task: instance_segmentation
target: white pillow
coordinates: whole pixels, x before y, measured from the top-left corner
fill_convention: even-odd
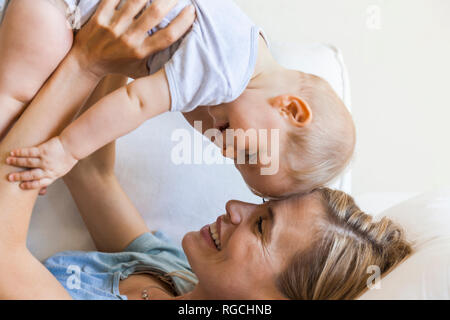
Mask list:
[[[413,242],[414,253],[406,260],[381,280],[381,288],[367,291],[360,299],[450,299],[450,189],[443,190],[427,193],[406,201],[383,212],[378,216],[386,216],[397,222],[405,229],[408,239]]]
[[[136,131],[118,141],[116,172],[122,185],[143,216],[150,229],[159,229],[179,243],[186,232],[200,229],[203,225],[213,222],[219,214],[223,214],[227,200],[236,199],[249,202],[260,203],[261,199],[250,192],[233,164],[224,165],[190,164],[175,165],[171,160],[171,152],[177,143],[170,139],[175,129],[183,129],[194,135],[198,145],[205,147],[210,144],[198,133],[193,131],[181,114],[165,114],[146,123]],[[43,259],[57,252],[67,250],[94,250],[94,246],[65,185],[60,181],[49,188],[48,196],[39,199],[33,214],[28,241],[29,248],[39,259]],[[345,68],[340,53],[334,48],[321,44],[300,45],[290,44],[273,44],[272,49],[278,61],[288,67],[319,75],[328,80],[347,105],[350,105],[349,87]],[[346,174],[334,185],[350,193],[350,172]]]

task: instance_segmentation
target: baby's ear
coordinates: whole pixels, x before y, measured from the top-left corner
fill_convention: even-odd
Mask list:
[[[290,95],[281,95],[271,99],[271,106],[277,108],[282,116],[288,119],[295,126],[299,127],[303,127],[311,123],[312,119],[312,111],[310,107],[307,102],[298,96]]]

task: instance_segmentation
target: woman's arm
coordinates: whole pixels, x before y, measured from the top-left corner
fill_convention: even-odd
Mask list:
[[[44,141],[59,131],[70,122],[79,107],[99,80],[81,71],[76,61],[69,57],[62,64],[51,79],[46,83],[42,90],[28,108],[0,145],[0,299],[52,299],[71,298],[60,284],[46,269],[38,260],[33,257],[26,247],[26,239],[32,211],[37,195],[35,191],[23,191],[6,180],[7,173],[13,168],[4,164],[9,150],[15,146],[22,146],[31,145]]]
[[[78,39],[75,46],[51,78],[44,86],[16,124],[0,144],[0,299],[54,299],[70,297],[60,284],[45,268],[40,262],[33,257],[26,247],[26,239],[31,214],[37,195],[37,191],[24,191],[6,180],[7,173],[13,168],[6,165],[5,160],[10,150],[14,148],[39,144],[58,133],[72,120],[78,109],[103,75],[117,70],[117,65],[125,65],[134,61],[141,61],[145,52],[149,55],[169,44],[164,34],[168,32],[176,34],[183,28],[187,31],[194,20],[188,15],[183,16],[184,24],[177,24],[174,31],[169,25],[165,33],[158,32],[150,38],[146,36],[147,25],[160,22],[167,12],[158,7],[150,6],[138,20],[134,21],[134,14],[127,18],[126,16],[134,11],[115,10],[115,0],[104,0],[94,16],[80,33],[85,39],[90,40],[89,34],[97,40],[89,42],[89,46]],[[111,25],[112,18],[117,19],[117,16],[123,18],[120,32]],[[139,6],[137,13],[147,1],[129,1],[130,6]],[[129,39],[132,34],[140,35],[131,41],[123,42],[125,34]],[[139,49],[140,56],[133,54]],[[160,3],[173,1],[156,1]],[[142,42],[135,41],[142,38]],[[97,66],[95,70],[90,67]],[[154,43],[154,48],[150,47]]]
[[[15,185],[7,181],[6,176],[13,168],[5,164],[5,160],[11,149],[20,146],[32,145],[46,140],[59,132],[70,123],[79,108],[95,87],[99,80],[81,69],[75,58],[69,55],[63,62],[51,78],[44,86],[19,120],[0,144],[0,245],[7,243],[10,247],[14,244],[24,245],[26,241],[28,226],[37,193],[33,191],[24,192]]]
[[[118,252],[127,247],[129,243],[148,230],[142,218],[120,186],[114,174],[115,156],[115,142],[107,145],[90,156],[79,162],[69,174],[65,176],[64,180],[70,191],[84,221],[98,250],[105,252]],[[89,108],[104,96],[126,83],[126,79],[112,76],[106,79],[96,89],[84,107]]]
[[[81,161],[64,179],[76,203],[80,213],[85,223],[98,250],[105,252],[118,252],[122,251],[135,239],[142,234],[149,231],[143,219],[131,201],[121,187],[114,173],[113,166],[104,164],[113,162],[115,151],[115,144],[111,143],[98,151],[89,157]]]

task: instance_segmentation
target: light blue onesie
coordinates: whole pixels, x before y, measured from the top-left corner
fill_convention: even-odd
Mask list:
[[[178,4],[158,26],[148,33],[151,34],[159,29],[166,27],[186,6],[192,3],[196,7],[197,18],[190,33],[169,48],[150,57],[148,63],[150,75],[164,67],[168,78],[172,103],[171,111],[189,112],[199,106],[211,106],[234,101],[243,93],[253,75],[256,62],[259,36],[261,31],[241,10],[232,0],[179,0]],[[99,0],[63,0],[68,6],[67,15],[70,22],[78,21],[81,26],[88,20],[98,6]],[[0,0],[3,5],[9,0]]]

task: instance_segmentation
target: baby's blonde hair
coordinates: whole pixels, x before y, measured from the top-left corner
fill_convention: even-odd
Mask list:
[[[367,287],[367,280],[373,274],[368,272],[368,267],[377,266],[383,275],[389,271],[410,255],[412,249],[400,227],[387,218],[375,222],[356,205],[352,197],[343,192],[326,188],[315,190],[314,194],[320,202],[325,212],[317,225],[318,232],[316,237],[308,248],[297,253],[291,260],[284,272],[279,275],[276,282],[279,290],[287,298],[296,300],[313,299],[354,299],[361,295]]]
[[[312,111],[312,122],[304,128],[293,128],[288,132],[287,144],[284,152],[287,160],[285,164],[288,174],[296,186],[295,192],[302,193],[307,193],[314,189],[325,185],[334,179],[344,170],[351,160],[354,151],[356,138],[355,129],[351,115],[343,102],[338,96],[328,82],[317,76],[299,72],[297,94],[309,105]]]

